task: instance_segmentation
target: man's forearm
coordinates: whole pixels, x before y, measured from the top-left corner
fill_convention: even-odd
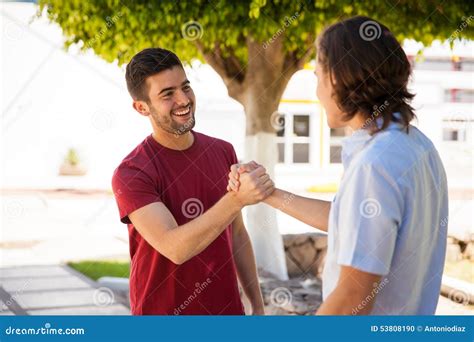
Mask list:
[[[234,234],[233,241],[233,254],[238,276],[244,292],[252,305],[252,309],[261,312],[253,312],[259,314],[264,314],[263,309],[264,306],[260,286],[259,284],[255,259],[251,242],[245,227],[242,227],[238,232]]]
[[[328,231],[328,223],[329,213],[331,206],[331,202],[299,196],[280,189],[275,189],[275,191],[263,202],[299,220],[313,227],[324,231]]]
[[[236,198],[235,194],[229,192],[225,195],[213,206],[200,216],[193,220],[185,224],[169,230],[167,238],[171,240],[179,243],[179,254],[178,259],[180,264],[188,260],[201,252],[221,234],[235,218],[242,208],[240,201]]]
[[[315,314],[318,315],[365,315],[370,314],[373,306],[373,300],[369,300],[355,292],[339,287],[335,289],[322,304]]]

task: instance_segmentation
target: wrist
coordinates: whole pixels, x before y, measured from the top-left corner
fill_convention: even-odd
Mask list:
[[[278,206],[278,200],[279,194],[283,193],[281,192],[283,191],[275,187],[275,190],[262,202],[264,203],[271,206],[275,208],[276,207]]]
[[[228,200],[230,204],[231,209],[233,209],[237,212],[241,210],[245,207],[245,205],[238,196],[236,192],[232,191],[229,191],[225,196]]]
[[[252,310],[252,315],[265,315],[264,307],[263,302],[261,303],[255,304],[251,304]]]

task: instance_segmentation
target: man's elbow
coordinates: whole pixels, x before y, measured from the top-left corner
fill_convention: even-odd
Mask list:
[[[152,242],[152,246],[158,253],[165,257],[169,260],[176,265],[180,265],[188,261],[191,257],[190,253],[184,251],[182,245],[177,245],[173,243],[173,239],[165,234],[160,236],[159,240],[162,243],[157,243],[158,239]]]
[[[161,248],[155,245],[152,245],[152,246],[156,252],[157,252],[169,260],[176,265],[180,265],[190,259],[183,253],[179,251],[177,251],[180,247]]]
[[[163,257],[164,256],[174,264],[177,265],[181,265],[188,260],[183,256],[178,253],[162,253]]]
[[[181,265],[193,257],[189,253],[177,252],[170,252],[166,254],[162,254],[166,257],[172,262],[176,265]]]

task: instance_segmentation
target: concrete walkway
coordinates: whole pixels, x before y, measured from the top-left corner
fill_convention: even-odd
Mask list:
[[[94,282],[80,273],[65,265],[42,266],[27,266],[0,268],[0,315],[129,315],[130,311],[125,300],[117,296],[110,290],[99,286]]]

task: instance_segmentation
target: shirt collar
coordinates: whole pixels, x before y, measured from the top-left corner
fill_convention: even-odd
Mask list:
[[[363,149],[370,140],[374,138],[375,135],[371,135],[369,130],[365,128],[362,128],[354,131],[352,135],[347,137],[342,140],[342,147],[341,158],[344,168],[347,169],[351,161],[356,154]],[[401,124],[394,121],[391,121],[386,130],[401,129]],[[383,122],[383,118],[377,118],[376,123],[380,128]],[[397,112],[392,115],[398,118],[400,117],[400,113]]]

